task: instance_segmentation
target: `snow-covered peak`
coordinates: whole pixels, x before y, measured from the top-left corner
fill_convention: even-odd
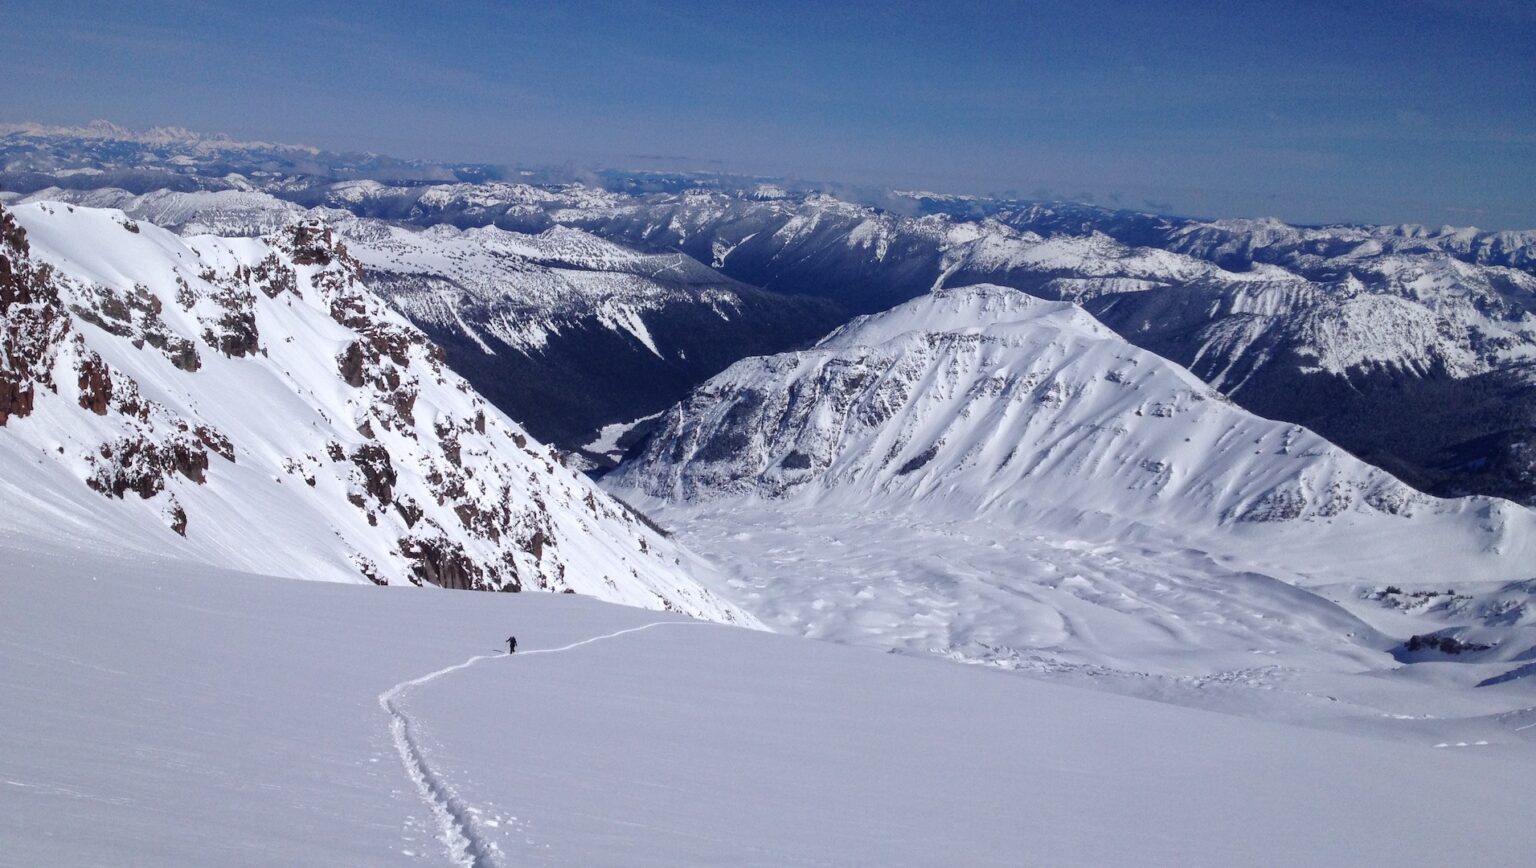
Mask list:
[[[835,349],[880,345],[904,335],[963,334],[1002,334],[1022,328],[1045,327],[1079,333],[1085,337],[1112,338],[1113,333],[1075,304],[1042,299],[1005,287],[988,284],[980,284],[965,287],[938,289],[913,301],[884,312],[857,317],[821,341],[818,348]]]
[[[1111,540],[1152,536],[1211,540],[1234,534],[1299,540],[1338,535],[1356,541],[1415,538],[1459,564],[1515,578],[1536,562],[1536,514],[1507,502],[1483,498],[1443,500],[1422,495],[1302,427],[1259,418],[1230,404],[1187,370],[1129,344],[1072,305],[1039,300],[993,285],[937,292],[854,322],[812,350],[743,360],[710,381],[663,417],[644,452],[610,477],[613,487],[667,500],[700,501],[723,497],[803,498],[844,510],[889,509],[957,519],[981,516],[1020,527],[1050,527]]]

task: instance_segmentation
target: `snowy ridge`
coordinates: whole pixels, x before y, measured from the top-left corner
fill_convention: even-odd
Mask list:
[[[163,189],[136,195],[120,188],[73,190],[50,187],[20,198],[18,204],[34,202],[62,202],[89,207],[118,209],[136,220],[143,220],[184,235],[258,236],[267,235],[305,220],[320,220],[331,222],[349,217],[348,212],[335,209],[306,208],[253,189],[246,189],[182,191]]]
[[[658,357],[663,357],[640,317],[671,302],[686,301],[710,305],[723,320],[735,316],[739,302],[730,282],[682,254],[645,255],[570,228],[557,227],[535,236],[489,227],[459,231],[443,225],[424,232],[372,222],[351,220],[337,226],[362,264],[389,288],[389,300],[416,323],[458,329],[480,343],[488,336],[524,353],[545,347],[550,336],[582,318],[594,318],[613,330],[625,333]]]
[[[744,282],[830,297],[856,311],[878,311],[935,287],[996,282],[1044,297],[1077,301],[1128,340],[1184,365],[1253,412],[1313,426],[1332,441],[1393,469],[1424,490],[1451,495],[1478,491],[1536,504],[1536,443],[1529,434],[1536,407],[1527,384],[1536,341],[1536,282],[1528,257],[1470,254],[1448,243],[1462,231],[1398,244],[1325,240],[1388,230],[1342,227],[1315,230],[1303,247],[1271,256],[1226,256],[1211,248],[1177,246],[1169,236],[1188,221],[1073,206],[968,207],[909,216],[814,195],[766,202],[718,192],[693,191],[609,205],[560,219],[629,243],[677,247]]]
[[[36,203],[16,207],[4,264],[14,286],[3,301],[8,344],[0,379],[0,447],[7,469],[5,535],[19,539],[61,538],[126,550],[167,551],[205,564],[313,579],[509,590],[571,590],[629,604],[733,621],[740,615],[685,575],[694,559],[560,463],[441,364],[441,352],[359,281],[360,266],[328,229],[306,222],[265,238],[181,237],[113,211]]]
[[[687,390],[749,351],[774,351],[818,337],[842,319],[831,304],[769,293],[734,282],[683,253],[644,253],[572,228],[555,226],[533,234],[490,227],[460,230],[442,224],[423,230],[356,219],[339,222],[338,229],[364,266],[370,283],[394,306],[446,348],[448,362],[463,373],[489,398],[542,436],[566,449],[577,449],[605,425],[659,412]]]
[[[1093,307],[1112,323],[1129,329],[1133,322],[1157,321],[1156,331],[1194,331],[1183,351],[1204,362],[1218,361],[1223,369],[1260,370],[1272,362],[1292,364],[1297,359],[1302,374],[1325,373],[1349,380],[1380,372],[1400,372],[1420,379],[1436,375],[1463,379],[1536,359],[1536,278],[1512,269],[1475,266],[1438,254],[1413,257],[1385,256],[1348,268],[1342,277],[1326,285],[1304,280],[1267,266],[1260,278],[1221,285],[1196,283],[1188,289],[1157,296],[1109,300]],[[1234,395],[1241,384],[1215,372],[1212,383]],[[1206,303],[1205,312],[1178,308],[1193,301]],[[1227,339],[1236,329],[1246,334],[1240,341]]]
[[[1436,229],[1414,224],[1389,226],[1334,225],[1318,227],[1296,227],[1273,218],[1233,219],[1185,223],[1167,232],[1167,248],[1217,261],[1262,261],[1284,263],[1297,268],[1315,267],[1330,259],[1352,258],[1363,259],[1382,253],[1408,254],[1445,253],[1470,263],[1506,266],[1528,270],[1536,267],[1536,230],[1486,232],[1473,227],[1442,226]]]
[[[238,141],[226,135],[207,135],[179,127],[155,127],[145,131],[138,131],[104,120],[97,120],[83,126],[59,126],[34,123],[0,124],[0,135],[46,140],[55,139],[80,139],[135,143],[159,146],[176,146],[200,152],[230,151],[292,151],[314,155],[322,152],[312,146]]]
[[[757,179],[627,177],[615,172],[571,184],[569,175],[400,162],[236,150],[201,152],[142,143],[138,134],[102,126],[91,138],[41,128],[0,138],[10,189],[118,187],[261,191],[294,203],[419,225],[494,226],[534,234],[565,225],[638,248],[676,250],[750,286],[826,299],[848,312],[876,312],[936,287],[996,282],[1046,297],[1078,301],[1128,340],[1183,365],[1254,413],[1306,425],[1420,489],[1444,496],[1478,492],[1536,505],[1535,381],[1536,233],[1419,226],[1292,226],[1273,219],[1203,221],[1060,202],[1020,202],[904,190],[862,205],[792,184],[764,185]],[[547,419],[521,419],[547,440],[573,449],[605,425],[653,412],[739,356],[799,346],[836,323],[830,320],[792,335],[793,312],[740,313],[717,332],[699,309],[666,313],[625,300],[591,317],[473,315],[476,303],[432,276],[402,276],[394,284],[418,296],[406,310],[450,351],[450,363],[468,372],[502,349],[497,333],[545,360],[494,360],[497,375],[474,384],[500,407],[570,404],[550,391],[502,396],[493,384],[577,375],[581,406],[558,406]],[[610,384],[581,357],[616,352],[646,371],[635,383]],[[717,335],[708,365],[697,362],[701,347],[690,346],[684,362],[657,328],[667,318],[683,333]],[[612,334],[651,358],[631,357],[629,346],[596,348]],[[240,218],[225,212],[221,235]],[[456,358],[459,341],[477,352]],[[753,334],[751,320],[770,319]]]

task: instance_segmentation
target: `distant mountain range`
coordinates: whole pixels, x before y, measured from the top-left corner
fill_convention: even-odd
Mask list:
[[[1448,496],[1479,493],[1536,502],[1536,232],[1360,226],[1297,227],[1268,220],[1202,221],[1087,206],[896,192],[855,202],[788,184],[710,176],[605,173],[574,184],[530,171],[433,164],[205,138],[175,130],[136,135],[109,127],[78,129],[24,127],[0,135],[0,186],[19,197],[108,205],[185,233],[257,234],[302,218],[333,221],[393,306],[447,348],[450,363],[514,418],[566,449],[582,448],[604,426],[654,414],[738,358],[802,347],[853,315],[884,310],[939,287],[991,283],[1077,304],[1132,343],[1184,365],[1238,404],[1261,415],[1303,425],[1426,492]]]

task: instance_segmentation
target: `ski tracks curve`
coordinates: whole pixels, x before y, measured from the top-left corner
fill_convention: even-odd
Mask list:
[[[560,647],[528,650],[512,654],[482,654],[473,656],[462,662],[397,684],[378,695],[378,704],[389,717],[391,737],[403,768],[417,790],[418,795],[431,811],[438,835],[451,862],[463,868],[499,868],[498,849],[475,829],[471,812],[442,777],[432,769],[420,747],[409,715],[396,703],[408,690],[489,659],[565,652],[587,645],[662,626],[710,625],[714,622],[696,621],[658,621],[577,641]]]

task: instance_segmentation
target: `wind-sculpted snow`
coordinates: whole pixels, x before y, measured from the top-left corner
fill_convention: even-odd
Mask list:
[[[360,282],[361,266],[328,228],[305,222],[265,238],[180,237],[115,211],[34,203],[14,208],[18,230],[2,260],[21,288],[4,299],[8,346],[0,386],[12,399],[0,422],[0,452],[5,457],[5,531],[27,537],[58,537],[125,550],[164,551],[202,563],[312,579],[502,590],[571,590],[631,604],[732,621],[739,615],[684,574],[690,556],[561,463],[443,365],[440,351]]]

